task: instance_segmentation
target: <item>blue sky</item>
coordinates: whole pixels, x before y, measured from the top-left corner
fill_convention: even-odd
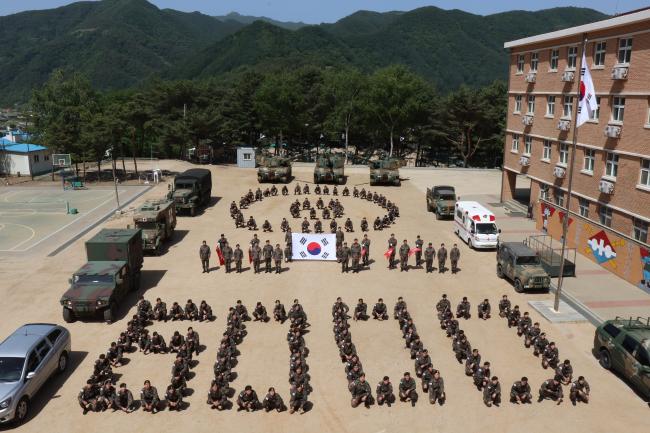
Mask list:
[[[247,15],[263,16],[286,21],[301,21],[309,23],[333,22],[360,9],[377,11],[408,10],[428,5],[432,5],[447,9],[455,8],[478,14],[488,14],[516,9],[538,10],[558,6],[572,6],[589,7],[610,14],[623,12],[648,6],[647,0],[575,0],[571,1],[549,0],[449,0],[443,1],[425,0],[253,0],[149,0],[161,8],[170,8],[186,11],[198,11],[211,15],[222,15],[232,11]],[[6,15],[26,10],[52,8],[72,3],[72,0],[0,0],[0,15]]]

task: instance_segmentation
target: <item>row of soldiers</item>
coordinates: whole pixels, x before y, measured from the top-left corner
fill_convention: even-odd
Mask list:
[[[301,210],[305,210],[309,211],[310,219],[317,219],[317,210],[322,210],[322,215],[323,219],[329,219],[333,215],[334,218],[341,218],[344,214],[344,207],[337,198],[336,200],[331,199],[326,208],[323,200],[319,197],[316,203],[316,208],[312,207],[308,198],[304,199],[302,204],[297,200],[290,205],[289,209],[290,213],[293,218],[299,218]]]
[[[284,251],[278,242],[274,248],[267,239],[264,245],[260,247],[260,240],[255,233],[248,248],[249,260],[252,264],[255,273],[260,273],[262,268],[262,260],[264,263],[264,273],[270,273],[274,272],[278,274],[282,273],[282,262],[285,257],[287,261],[291,261],[292,252],[291,248],[290,233]],[[223,233],[218,241],[217,252],[218,253],[227,273],[234,271],[238,273],[243,272],[243,264],[244,252],[238,243],[233,250]],[[205,239],[199,249],[199,255],[202,265],[202,272],[207,274],[211,270],[210,265],[211,251]]]
[[[433,261],[437,255],[438,261],[438,272],[443,273],[447,270],[446,263],[448,255],[451,263],[451,270],[454,275],[459,271],[458,264],[460,257],[460,251],[455,243],[449,253],[448,252],[443,242],[437,252],[430,241],[424,250],[424,242],[418,234],[415,241],[415,247],[412,249],[405,238],[398,249],[398,242],[393,233],[388,240],[388,249],[385,254],[389,262],[389,269],[396,269],[398,263],[396,259],[397,253],[399,253],[399,259],[400,271],[408,271],[410,267],[408,262],[411,255],[415,255],[415,267],[421,267],[424,258],[426,273],[430,273],[434,271]]]

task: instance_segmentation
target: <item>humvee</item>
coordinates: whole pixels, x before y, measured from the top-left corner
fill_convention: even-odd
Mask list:
[[[426,201],[427,199],[427,212],[435,212],[436,219],[440,219],[442,217],[452,217],[453,219],[456,200],[455,190],[453,186],[448,186],[438,185],[431,188],[427,188]]]
[[[526,290],[544,289],[549,290],[551,279],[542,266],[540,258],[537,253],[522,242],[500,242],[497,248],[497,267],[496,271],[499,278],[507,278],[512,281],[516,292],[520,293]]]
[[[618,372],[634,386],[642,394],[644,398],[650,400],[650,318],[624,319],[616,316],[616,319],[603,322],[595,331],[594,346],[594,354],[598,356],[601,367]]]
[[[292,173],[291,162],[288,158],[277,156],[262,155],[257,157],[258,171],[257,173],[259,182],[278,182],[287,183],[291,181]]]
[[[136,209],[133,220],[136,228],[142,230],[143,252],[158,255],[162,252],[162,246],[164,242],[172,237],[176,224],[176,215],[174,202],[166,199],[161,199],[157,200],[148,200]]]
[[[370,168],[370,185],[372,186],[380,184],[385,184],[399,186],[401,185],[399,173],[399,168],[404,165],[404,161],[398,158],[387,157],[376,161],[371,161],[369,166]]]
[[[344,158],[331,154],[325,154],[319,156],[316,161],[316,165],[314,169],[314,183],[324,183],[331,182],[337,184],[342,184],[345,182],[344,171]]]
[[[174,182],[174,187],[168,197],[173,200],[177,212],[188,208],[191,216],[195,216],[198,208],[201,206],[205,206],[210,203],[212,182],[210,169],[189,169],[175,177]]]
[[[119,303],[124,299],[129,292],[138,290],[140,286],[141,269],[143,261],[142,238],[142,233],[140,229],[103,229],[86,243],[87,263],[74,273],[69,280],[70,287],[63,295],[60,301],[63,308],[63,319],[67,322],[72,322],[78,318],[84,317],[91,318],[101,315],[106,322],[110,323],[115,320]]]

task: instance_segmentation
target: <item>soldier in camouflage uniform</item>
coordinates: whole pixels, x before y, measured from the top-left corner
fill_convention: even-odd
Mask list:
[[[433,247],[431,242],[429,242],[427,247],[424,252],[424,256],[426,265],[426,273],[432,273],[433,271],[433,262],[436,253],[434,248]]]
[[[233,259],[235,262],[236,270],[237,274],[242,272],[242,268],[243,252],[241,249],[239,244],[236,244],[236,248],[233,252]]]
[[[410,247],[408,244],[406,239],[405,239],[400,247],[399,251],[400,259],[400,272],[404,271],[408,271],[409,267],[408,262]]]
[[[397,240],[394,235],[395,234],[391,234],[391,236],[388,241],[388,249],[392,251],[389,256],[389,269],[394,269],[395,267],[395,258],[396,252]]]
[[[238,408],[237,410],[240,411],[244,410],[248,412],[255,411],[261,408],[261,404],[256,393],[249,384],[247,385],[243,391],[239,395],[237,400]]]
[[[365,380],[365,374],[362,373],[358,379],[351,385],[351,395],[352,393],[351,405],[354,409],[364,402],[365,407],[369,408],[373,401],[370,384]]]
[[[266,240],[265,244],[262,250],[262,253],[265,264],[265,273],[271,273],[272,271],[272,263],[271,265],[273,254],[273,248],[269,240]]]
[[[417,250],[416,249],[415,254],[416,265],[418,268],[421,264],[422,260],[421,261],[423,248],[424,243],[421,238],[418,234],[415,243],[415,247]]]
[[[583,376],[579,376],[578,379],[571,384],[570,393],[570,400],[574,406],[580,401],[585,403],[589,403],[590,388],[588,383]]]
[[[351,247],[350,248],[350,253],[352,261],[352,265],[353,273],[358,273],[360,269],[359,263],[361,258],[361,246],[358,242],[358,239],[355,238],[353,243]]]
[[[411,377],[409,372],[405,372],[402,379],[400,380],[399,389],[399,397],[402,402],[410,401],[412,406],[414,408],[418,398],[418,395],[416,389],[416,384],[415,380]]]
[[[367,313],[367,305],[363,300],[362,298],[359,298],[358,302],[355,308],[353,315],[353,320],[360,320],[364,321],[368,320],[369,317]]]
[[[362,232],[367,232],[368,230],[368,222],[366,218],[367,217],[363,217],[360,224],[360,229],[361,227]]]
[[[372,313],[373,319],[382,321],[388,319],[387,308],[382,298],[379,298],[373,309]]]
[[[443,242],[437,252],[439,268],[439,273],[444,273],[446,269],[447,251],[444,244]]]
[[[167,387],[165,396],[167,403],[169,411],[175,410],[180,411],[183,402],[182,399],[182,395],[181,390],[176,388],[171,384]]]
[[[158,412],[159,408],[159,398],[158,393],[156,388],[152,386],[149,380],[144,380],[144,387],[142,388],[140,397],[142,410],[146,412],[150,412],[154,414]]]
[[[456,243],[454,243],[449,255],[450,258],[452,274],[454,274],[458,272],[458,262],[460,258],[460,252],[458,248]]]
[[[558,406],[563,400],[563,391],[561,383],[555,378],[549,379],[542,383],[540,387],[538,401],[539,403],[545,399],[550,399],[556,401]]]
[[[478,317],[484,320],[490,319],[491,315],[491,306],[488,299],[486,297],[483,302],[478,305]]]
[[[272,387],[270,387],[262,403],[263,408],[266,412],[270,412],[271,410],[275,410],[279,413],[287,409],[280,395],[276,393],[275,389]]]
[[[376,389],[377,402],[380,406],[386,403],[388,407],[391,407],[391,404],[395,402],[395,396],[393,392],[393,388],[388,376],[384,376],[382,381],[379,382]]]
[[[337,248],[341,247],[344,241],[345,236],[343,232],[340,227],[339,227],[336,232],[336,246]]]
[[[343,244],[341,248],[340,249],[340,258],[342,265],[342,273],[346,273],[349,272],[350,249],[347,245],[347,242],[343,242]]]
[[[133,396],[131,392],[127,387],[126,383],[120,383],[119,389],[115,398],[115,404],[116,410],[120,410],[129,413],[133,412],[134,408],[133,403]]]
[[[286,262],[292,262],[292,245],[291,243],[287,243],[284,249],[284,257]]]
[[[483,390],[483,399],[485,404],[489,407],[493,406],[491,405],[499,406],[501,399],[501,389],[499,381],[497,376],[492,376],[491,380],[488,383]]]
[[[276,246],[273,252],[273,259],[275,263],[275,272],[279,275],[282,271],[282,266],[283,252],[281,248],[280,249],[280,244],[276,244]]]
[[[78,395],[78,400],[79,404],[83,410],[84,415],[89,411],[99,411],[100,405],[100,391],[97,385],[93,383],[93,381],[89,379],[86,384],[81,390]]]
[[[517,404],[522,403],[532,403],[532,397],[530,385],[528,383],[528,377],[522,377],[520,381],[516,381],[512,386],[510,394],[510,401]]]
[[[207,404],[210,405],[211,409],[216,409],[220,411],[231,407],[228,401],[227,390],[216,382],[213,382],[209,391],[208,394]]]
[[[368,238],[366,234],[364,234],[364,236],[361,242],[362,249],[365,249],[365,253],[362,258],[363,262],[363,266],[368,266],[369,262],[370,245],[371,243],[370,239]]]
[[[203,273],[209,273],[209,261],[211,253],[210,248],[207,244],[208,243],[204,240],[201,245],[199,253],[202,264]]]
[[[440,405],[443,405],[446,399],[446,396],[444,388],[444,381],[440,374],[439,370],[434,370],[433,374],[433,378],[429,381],[427,386],[429,395],[430,404],[435,404],[436,400]]]
[[[262,251],[258,244],[255,244],[251,246],[251,252],[250,252],[253,264],[254,269],[254,273],[256,273],[256,274],[260,272],[260,264],[262,253]]]
[[[298,384],[298,385],[292,388],[290,394],[291,394],[290,403],[290,414],[292,414],[299,410],[300,414],[305,413],[307,402],[308,404],[307,395],[302,384]]]
[[[222,249],[222,253],[224,260],[226,270],[226,274],[231,272],[231,268],[233,256],[233,251],[232,249],[226,241]]]
[[[267,220],[265,220],[262,226],[263,232],[272,232],[272,227],[269,221]]]

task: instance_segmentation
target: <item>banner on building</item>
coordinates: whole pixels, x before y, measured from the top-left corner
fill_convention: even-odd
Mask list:
[[[319,234],[297,233],[292,233],[292,260],[315,260],[336,261],[336,234]]]

